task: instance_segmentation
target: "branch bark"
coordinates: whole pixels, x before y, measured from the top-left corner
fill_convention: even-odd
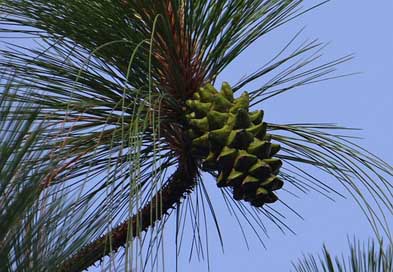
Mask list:
[[[120,247],[126,245],[128,234],[133,238],[143,231],[145,231],[150,227],[154,226],[155,222],[162,219],[163,215],[167,213],[175,204],[180,202],[182,198],[187,193],[191,192],[196,183],[197,167],[194,162],[187,158],[183,160],[179,159],[179,165],[177,169],[169,179],[167,185],[163,188],[153,197],[151,201],[136,214],[108,233],[85,246],[74,255],[64,261],[60,266],[58,271],[65,272],[75,272],[82,271],[86,269],[97,261],[108,255],[113,251],[117,251]],[[108,243],[110,237],[112,242]]]

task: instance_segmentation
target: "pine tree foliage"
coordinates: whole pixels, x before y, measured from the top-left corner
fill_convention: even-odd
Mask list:
[[[304,256],[304,259],[299,259],[298,263],[293,263],[296,272],[314,272],[318,271],[335,272],[337,271],[342,272],[389,272],[393,271],[393,249],[391,244],[385,248],[383,243],[378,243],[374,241],[369,241],[367,244],[356,241],[350,243],[350,255],[347,256],[333,257],[330,251],[324,245],[322,256],[317,257],[312,255]]]
[[[127,270],[147,271],[158,265],[157,256],[162,243],[162,232],[169,216],[175,216],[180,226],[187,215],[192,221],[193,239],[199,240],[200,215],[206,221],[208,208],[220,238],[220,225],[216,216],[220,211],[213,208],[201,176],[204,162],[195,152],[195,144],[190,136],[187,103],[206,84],[215,85],[217,76],[256,40],[323,3],[304,10],[302,0],[233,0],[225,1],[191,0],[66,0],[1,0],[0,5],[0,36],[13,42],[0,50],[0,65],[5,81],[1,82],[0,134],[10,141],[2,141],[0,200],[2,207],[0,227],[5,230],[1,244],[7,271],[46,270],[55,271],[81,271],[110,255],[110,261],[101,263],[103,269],[116,263]],[[393,174],[392,166],[358,146],[341,133],[347,129],[329,124],[272,124],[267,119],[264,123],[272,144],[281,146],[280,152],[269,152],[273,160],[282,162],[283,166],[273,173],[285,184],[279,195],[280,203],[253,207],[246,202],[233,199],[232,187],[220,188],[227,204],[237,221],[242,217],[261,241],[260,232],[267,232],[262,221],[269,220],[281,229],[290,228],[277,214],[286,211],[296,212],[296,207],[285,206],[285,197],[290,193],[316,191],[330,198],[340,195],[343,190],[359,204],[378,238],[385,236],[391,238],[387,219],[393,211],[391,178]],[[268,63],[252,74],[231,85],[236,98],[246,91],[249,95],[249,106],[259,110],[270,98],[307,84],[315,83],[331,77],[337,65],[348,60],[349,56],[324,63],[320,62],[320,52],[324,45],[316,40],[303,43],[291,52],[289,47],[298,40],[297,35]],[[24,46],[23,39],[35,40],[36,46]],[[321,176],[308,174],[310,167],[320,170]],[[219,171],[210,168],[209,173],[219,179]],[[329,176],[331,180],[322,179],[323,174]]]

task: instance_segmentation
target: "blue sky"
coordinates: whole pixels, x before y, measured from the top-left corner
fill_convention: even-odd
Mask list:
[[[339,66],[338,75],[361,71],[361,74],[320,83],[300,88],[272,99],[260,106],[265,112],[265,121],[280,123],[303,122],[332,122],[349,127],[363,128],[355,134],[363,138],[356,142],[382,158],[390,164],[393,164],[393,68],[393,34],[391,26],[393,25],[393,2],[389,0],[381,0],[376,2],[351,0],[342,1],[334,0],[311,12],[259,40],[226,69],[217,80],[218,85],[223,80],[234,83],[247,72],[252,72],[259,67],[291,38],[293,34],[304,26],[306,27],[299,39],[299,43],[306,39],[318,38],[323,42],[329,42],[322,59],[327,61],[352,53],[356,56],[352,61]],[[272,225],[268,226],[270,238],[264,239],[266,249],[248,232],[250,250],[247,249],[236,222],[227,212],[221,196],[212,194],[222,228],[225,246],[225,254],[221,252],[214,226],[209,224],[209,247],[211,271],[242,272],[267,271],[290,271],[292,261],[307,253],[319,253],[324,243],[337,254],[348,252],[347,237],[351,238],[355,235],[362,240],[372,237],[372,232],[365,218],[357,206],[349,199],[336,198],[336,202],[329,201],[316,193],[301,196],[299,200],[293,201],[293,207],[304,216],[304,221],[290,214],[286,221],[296,235],[288,233],[284,235]],[[195,258],[188,262],[189,247],[183,246],[184,253],[179,259],[179,271],[197,272],[207,270],[206,262],[200,262]],[[214,193],[214,181],[206,175],[205,183]],[[172,240],[169,228],[167,232],[170,245]],[[305,1],[310,6],[315,1]],[[173,271],[170,267],[170,259],[167,271]]]

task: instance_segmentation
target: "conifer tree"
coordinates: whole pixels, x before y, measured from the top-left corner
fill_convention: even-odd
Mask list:
[[[2,36],[17,40],[0,51],[1,85],[0,122],[0,205],[0,267],[6,271],[82,271],[95,264],[112,267],[113,263],[127,271],[146,271],[155,266],[165,224],[169,218],[194,217],[191,235],[197,236],[200,223],[195,214],[200,212],[206,221],[205,206],[209,209],[219,237],[221,227],[215,216],[220,212],[212,206],[202,178],[203,172],[212,175],[232,212],[246,220],[257,237],[264,227],[258,222],[269,220],[281,228],[287,227],[270,212],[286,200],[283,191],[289,192],[313,189],[323,194],[336,192],[343,187],[365,213],[377,237],[390,236],[389,228],[383,218],[393,211],[391,178],[393,174],[392,167],[341,135],[344,128],[329,124],[274,124],[264,118],[263,104],[271,98],[302,86],[330,78],[335,66],[349,59],[345,57],[321,64],[317,56],[323,45],[316,40],[303,43],[291,52],[288,44],[277,50],[277,56],[258,70],[236,82],[217,82],[218,75],[255,41],[321,4],[304,9],[301,0],[234,0],[222,1],[200,0],[1,0],[0,5],[0,31]],[[311,166],[330,176],[334,182],[328,182],[306,171]],[[27,46],[19,42],[19,38],[35,40],[36,46]],[[197,194],[201,202],[192,199]]]

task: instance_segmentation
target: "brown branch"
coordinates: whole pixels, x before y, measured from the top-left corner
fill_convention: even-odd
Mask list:
[[[159,220],[177,203],[181,200],[184,195],[192,190],[196,183],[197,167],[190,154],[182,154],[183,150],[187,150],[182,140],[178,141],[182,131],[176,132],[177,128],[170,125],[165,128],[174,133],[164,133],[167,137],[168,143],[173,151],[180,155],[178,168],[170,178],[166,186],[157,193],[146,206],[139,210],[137,214],[125,221],[110,232],[90,243],[62,263],[58,271],[67,272],[75,272],[84,270],[112,252],[117,250],[126,244],[128,239],[138,236],[142,232],[153,226]],[[152,2],[153,6],[139,10],[139,14],[145,22],[152,23],[157,14],[164,10],[162,15],[167,17],[171,34],[168,34],[167,29],[158,25],[154,38],[153,55],[160,64],[160,68],[157,72],[161,78],[160,82],[167,92],[181,101],[189,96],[202,85],[204,75],[201,63],[201,56],[197,55],[195,43],[186,31],[184,23],[184,6],[175,11],[170,0]],[[129,1],[125,0],[121,2],[125,8],[130,5]],[[170,109],[161,109],[161,112],[173,113]],[[174,76],[174,67],[177,67],[178,77]]]
[[[73,272],[82,271],[86,269],[97,261],[108,255],[112,252],[117,250],[126,244],[128,235],[134,237],[145,231],[150,227],[154,226],[155,222],[159,220],[177,203],[179,203],[184,195],[192,190],[196,183],[197,169],[196,165],[186,156],[185,161],[180,160],[178,168],[170,178],[166,186],[158,192],[146,206],[141,209],[138,213],[115,228],[110,232],[85,246],[74,255],[69,258],[62,263],[58,271],[65,272]],[[109,242],[111,238],[111,244]]]

